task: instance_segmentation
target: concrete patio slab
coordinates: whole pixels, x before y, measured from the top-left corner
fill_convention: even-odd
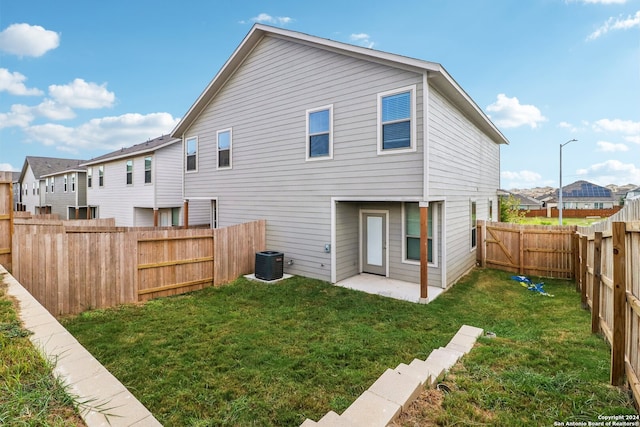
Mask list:
[[[368,273],[361,273],[338,282],[334,285],[346,288],[395,299],[418,303],[424,303],[420,297],[420,285],[415,283],[406,282]],[[445,289],[429,286],[427,302],[431,302],[445,290]]]
[[[317,422],[317,426],[326,427],[358,427],[346,419],[340,416],[333,411],[330,411]]]

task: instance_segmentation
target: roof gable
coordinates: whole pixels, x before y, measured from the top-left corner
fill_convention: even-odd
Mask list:
[[[69,170],[83,170],[84,168],[80,166],[85,160],[45,157],[27,156],[20,176],[20,181],[23,181],[27,168],[30,167],[36,179],[40,179],[43,177]]]
[[[495,142],[502,144],[508,144],[508,140],[477,105],[440,64],[416,59],[326,39],[302,33],[259,24],[255,24],[241,43],[190,108],[171,133],[172,137],[181,138],[214,98],[225,84],[234,74],[264,37],[273,37],[286,39],[293,42],[303,44],[349,56],[423,74],[428,78],[429,83],[440,91]]]
[[[162,135],[162,136],[149,140],[145,142],[128,147],[124,147],[120,149],[92,159],[82,164],[85,166],[117,160],[154,152],[164,147],[181,141],[180,139],[172,138],[167,135]]]

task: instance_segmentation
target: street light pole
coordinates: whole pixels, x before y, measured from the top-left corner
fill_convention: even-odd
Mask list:
[[[563,195],[562,186],[562,148],[571,142],[577,141],[577,139],[572,139],[560,145],[560,155],[559,160],[560,164],[559,173],[559,207],[558,205],[559,213],[559,225],[563,225],[563,198],[562,193]]]

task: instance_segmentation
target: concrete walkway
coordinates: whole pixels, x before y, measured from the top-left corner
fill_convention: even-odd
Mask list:
[[[335,283],[338,286],[396,299],[418,303],[427,303],[432,301],[444,291],[444,289],[431,286],[428,286],[427,301],[420,300],[420,285],[415,283],[406,282],[368,273],[361,273]]]
[[[7,286],[7,294],[15,298],[19,304],[18,314],[25,328],[33,332],[30,338],[35,347],[55,366],[53,374],[68,386],[68,393],[77,398],[80,414],[89,427],[109,426],[114,427],[153,427],[161,425],[145,407],[105,368],[20,284],[0,264],[0,275]]]

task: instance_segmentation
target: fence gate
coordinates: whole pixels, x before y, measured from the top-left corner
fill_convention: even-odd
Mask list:
[[[204,235],[199,235],[164,237],[141,237],[137,239],[137,294],[140,301],[163,296],[167,296],[197,290],[212,285],[214,280],[214,239],[212,233]]]
[[[12,172],[0,172],[0,264],[10,271],[12,270],[12,257],[11,253],[12,243],[13,215],[13,203]]]
[[[524,275],[530,275],[561,278],[573,278],[573,259],[574,249],[572,239],[576,227],[571,226],[533,226],[505,223],[491,223],[482,221],[479,225],[483,238],[481,252],[481,262],[483,266],[505,270]]]

